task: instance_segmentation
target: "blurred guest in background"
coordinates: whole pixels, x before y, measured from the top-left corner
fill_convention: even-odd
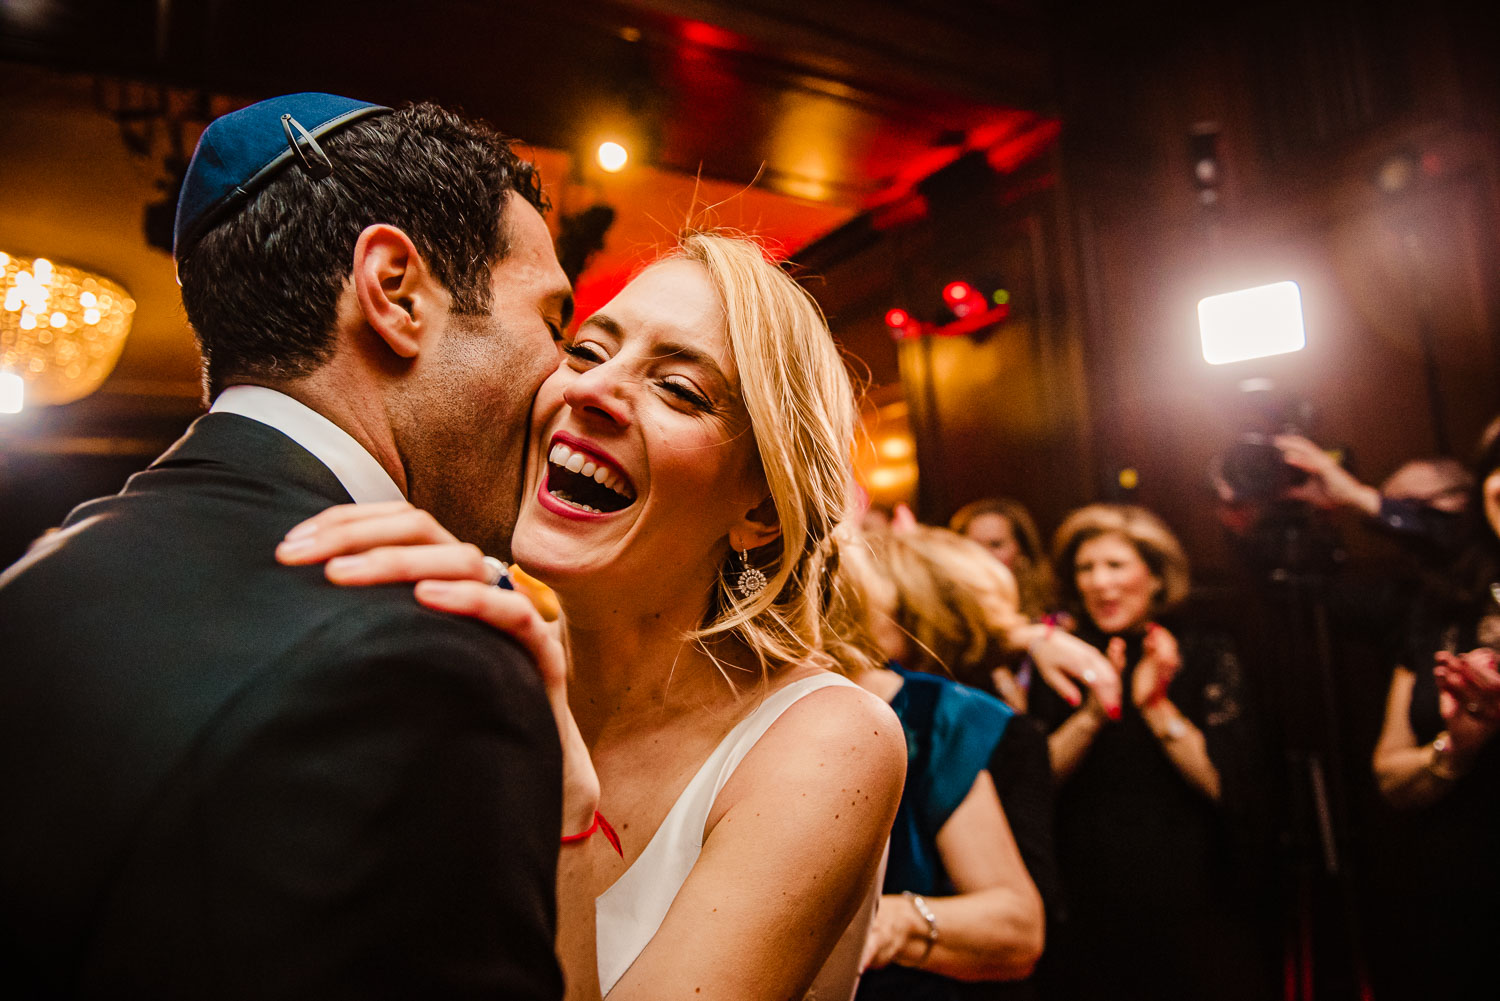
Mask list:
[[[875,533],[867,550],[856,544],[843,545],[845,565],[862,586],[847,599],[854,610],[838,616],[845,621],[868,623],[878,657],[890,659],[886,668],[861,672],[855,680],[891,703],[906,732],[909,758],[906,785],[893,829],[882,900],[867,943],[859,999],[951,999],[1018,995],[988,981],[1015,981],[1028,976],[1043,950],[1045,907],[1017,842],[1026,831],[1032,864],[1051,868],[1048,787],[1044,737],[1023,732],[1011,709],[989,695],[946,678],[906,670],[899,661],[914,655],[911,637],[895,623],[901,589],[887,570],[890,553],[900,551],[905,572],[923,556],[919,538],[934,530],[918,528],[905,534]],[[1029,783],[1033,790],[1011,797],[1022,809],[1014,833],[996,786],[998,779],[1012,791]],[[1007,760],[1003,777],[994,771],[1002,743],[1025,745]],[[990,642],[983,620],[959,614],[958,620],[975,625],[975,644]],[[981,566],[989,564],[996,585],[1007,583],[999,566],[976,550]],[[942,566],[932,566],[927,578],[942,574]],[[989,597],[1005,601],[997,585]],[[1030,771],[1021,770],[1029,747]]]
[[[1389,912],[1377,926],[1387,937],[1373,953],[1386,997],[1402,999],[1472,996],[1476,985],[1493,981],[1492,951],[1500,936],[1500,865],[1494,857],[1500,838],[1500,723],[1500,677],[1496,653],[1500,648],[1500,419],[1496,419],[1484,434],[1473,470],[1478,487],[1473,509],[1483,512],[1484,526],[1457,560],[1445,583],[1427,586],[1414,608],[1405,655],[1391,677],[1384,725],[1373,759],[1374,776],[1384,799],[1403,813],[1381,832],[1389,855],[1382,869]]]
[[[950,518],[949,529],[983,546],[1011,571],[1014,578],[1020,612],[1032,622],[1052,622],[1050,617],[1055,611],[1056,596],[1054,573],[1034,521],[1023,505],[1009,498],[985,498],[966,505]],[[1034,672],[1034,665],[1028,657],[1017,662],[995,666],[992,671],[994,690],[1011,706],[1022,712],[1027,710],[1028,692]]]
[[[1033,686],[1032,710],[1048,729],[1057,794],[1057,845],[1066,917],[1052,940],[1041,981],[1047,996],[1062,1001],[1261,997],[1255,948],[1234,892],[1230,824],[1247,807],[1255,763],[1239,662],[1227,641],[1186,627],[1174,633],[1153,621],[1187,596],[1188,565],[1178,540],[1156,516],[1138,507],[1093,504],[1070,515],[1059,530],[1054,550],[1064,606],[1078,616],[1079,635],[1106,653],[1126,692],[1123,718],[1113,721],[1094,697],[1075,709],[1041,686]]]
[[[982,545],[1014,574],[1019,594],[1020,611],[1030,619],[1038,620],[1054,609],[1056,599],[1054,572],[1034,520],[1023,505],[1011,498],[986,498],[966,504],[949,521],[949,529]]]

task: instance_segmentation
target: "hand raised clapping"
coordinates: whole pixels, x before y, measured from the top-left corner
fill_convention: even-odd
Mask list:
[[[1145,708],[1166,697],[1167,689],[1181,667],[1181,657],[1177,642],[1172,633],[1163,627],[1153,623],[1148,626],[1143,645],[1142,657],[1136,667],[1131,684],[1132,701],[1139,708]],[[1111,659],[1119,661],[1119,669],[1123,674],[1124,642],[1117,638],[1111,642],[1111,650],[1119,643],[1118,654],[1112,654]]]
[[[1439,690],[1439,710],[1451,737],[1455,755],[1463,759],[1473,756],[1500,728],[1500,660],[1492,649],[1482,647],[1463,654],[1440,652],[1435,657],[1434,674]]]

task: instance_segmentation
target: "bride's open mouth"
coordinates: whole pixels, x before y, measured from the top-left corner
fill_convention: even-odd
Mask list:
[[[624,472],[602,456],[554,437],[547,456],[546,473],[543,489],[545,496],[573,509],[593,514],[608,514],[624,509],[634,502],[636,494],[634,486]]]

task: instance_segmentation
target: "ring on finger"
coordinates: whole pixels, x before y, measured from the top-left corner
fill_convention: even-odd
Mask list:
[[[514,590],[514,586],[511,580],[505,563],[492,556],[484,556],[483,561],[486,571],[485,583],[508,590]]]

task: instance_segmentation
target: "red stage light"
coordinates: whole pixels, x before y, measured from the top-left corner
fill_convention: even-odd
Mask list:
[[[893,308],[886,313],[885,318],[886,325],[893,329],[902,329],[909,323],[910,317],[906,310],[898,308]]]
[[[965,301],[975,294],[973,288],[966,281],[953,281],[944,287],[943,294],[945,300],[951,304],[955,304]]]

